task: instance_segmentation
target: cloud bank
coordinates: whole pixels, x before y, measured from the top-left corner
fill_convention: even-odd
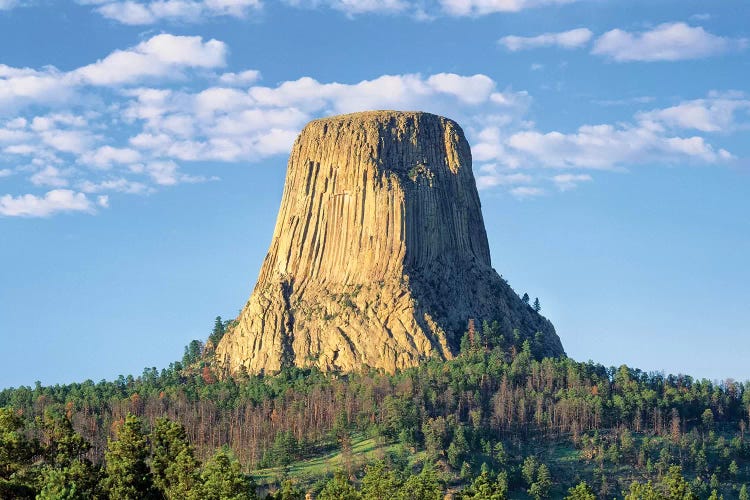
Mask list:
[[[94,62],[65,72],[52,67],[26,68],[0,66],[0,185],[6,190],[0,201],[0,216],[44,217],[63,212],[93,213],[128,195],[146,195],[184,183],[198,183],[215,179],[208,163],[249,163],[286,154],[298,132],[307,121],[321,116],[372,109],[422,109],[452,117],[462,124],[473,147],[478,184],[483,189],[499,189],[522,199],[542,195],[553,189],[563,191],[593,180],[592,171],[622,169],[649,163],[719,163],[734,159],[730,152],[712,145],[706,134],[734,130],[746,123],[750,100],[740,92],[715,93],[665,108],[646,109],[634,115],[630,122],[581,125],[573,131],[538,130],[530,120],[531,95],[524,91],[513,91],[484,74],[462,75],[453,73],[381,75],[357,82],[322,82],[308,76],[265,86],[257,69],[223,73],[229,48],[221,41],[161,33],[127,49],[117,50]]]

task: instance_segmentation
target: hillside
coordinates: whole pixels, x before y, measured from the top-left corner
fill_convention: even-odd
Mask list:
[[[414,493],[415,488],[470,498],[560,498],[584,480],[598,498],[620,497],[635,487],[635,498],[678,498],[658,491],[680,486],[694,495],[679,498],[709,498],[712,494],[744,499],[742,485],[750,480],[750,445],[743,439],[750,406],[750,385],[731,381],[717,383],[680,376],[647,373],[624,366],[617,368],[563,358],[543,358],[528,340],[516,343],[487,324],[463,337],[461,353],[450,361],[433,360],[392,375],[374,371],[349,375],[291,368],[275,376],[243,376],[221,380],[201,354],[201,344],[191,343],[183,360],[163,370],[147,369],[141,376],[60,386],[7,389],[0,392],[0,406],[4,408],[0,434],[4,449],[22,450],[21,442],[35,443],[24,456],[5,453],[0,464],[3,496],[33,497],[45,479],[60,474],[83,489],[85,476],[102,488],[111,487],[113,448],[124,439],[122,426],[142,429],[143,461],[154,479],[160,477],[158,444],[168,437],[182,444],[173,449],[190,450],[193,486],[221,474],[253,477],[260,495],[286,485],[287,492],[310,492],[318,498],[359,498],[362,492],[330,497],[331,490],[365,489],[365,497],[375,475],[390,485],[394,499],[402,490],[417,498],[437,498]],[[73,434],[60,431],[69,419],[78,437],[91,444],[90,451],[81,445],[66,461],[59,458]],[[655,496],[641,492],[650,482]],[[70,470],[72,462],[89,467]],[[217,460],[227,466],[217,471]]]

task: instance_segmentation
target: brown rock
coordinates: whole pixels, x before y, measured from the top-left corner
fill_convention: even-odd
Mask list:
[[[391,372],[418,364],[430,356],[449,360],[456,352],[469,319],[499,321],[508,333],[517,328],[523,338],[541,332],[546,355],[565,354],[551,323],[528,307],[491,267],[488,244],[472,169],[470,148],[459,125],[449,119],[422,112],[377,111],[338,116],[310,122],[298,137],[291,152],[284,191],[271,246],[263,264],[256,287],[236,323],[216,348],[217,361],[233,373],[244,366],[249,373],[276,372],[284,365],[317,366],[323,370],[355,371],[366,365]]]

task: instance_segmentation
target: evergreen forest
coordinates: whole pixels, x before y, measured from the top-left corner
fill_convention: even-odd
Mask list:
[[[512,332],[503,332],[497,324],[469,325],[455,360],[426,360],[421,366],[392,374],[373,371],[345,374],[289,367],[274,375],[257,376],[241,374],[231,377],[217,371],[211,361],[214,348],[229,325],[218,317],[207,341],[191,341],[182,359],[161,370],[146,368],[140,376],[120,376],[116,380],[59,385],[9,388],[0,391],[0,498],[61,499],[392,499],[630,499],[747,499],[750,480],[750,436],[745,440],[750,413],[750,382],[716,381],[576,361],[569,358],[541,358],[539,345]]]

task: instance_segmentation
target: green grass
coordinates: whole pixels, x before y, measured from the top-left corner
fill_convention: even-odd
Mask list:
[[[286,467],[276,467],[256,470],[251,473],[258,484],[267,484],[276,482],[278,478],[286,476],[304,483],[311,482],[328,476],[344,467],[342,454],[339,449],[330,453],[309,459],[296,462]],[[393,444],[378,446],[375,439],[359,435],[352,437],[352,461],[360,466],[373,462],[385,456],[388,452],[393,451],[400,445]]]

